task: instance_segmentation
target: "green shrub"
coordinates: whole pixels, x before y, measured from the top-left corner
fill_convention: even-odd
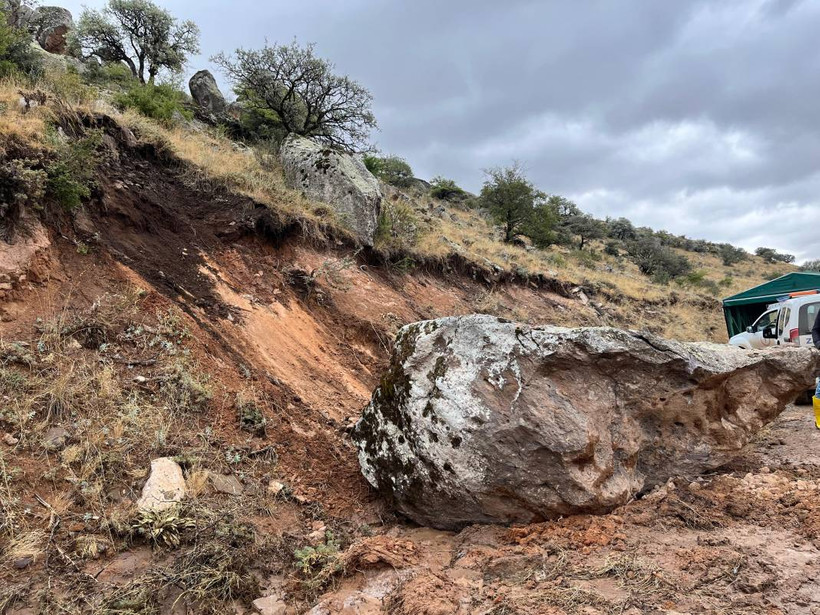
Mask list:
[[[121,89],[127,89],[133,87],[138,83],[138,79],[134,76],[126,65],[121,63],[110,63],[100,64],[96,62],[88,62],[84,74],[84,78],[88,83],[96,85],[115,86]]]
[[[604,248],[604,252],[608,255],[615,257],[620,257],[619,244],[617,241],[607,241]]]
[[[99,148],[102,141],[102,133],[95,129],[77,140],[67,140],[52,133],[51,140],[55,145],[56,159],[47,166],[46,193],[67,210],[73,210],[79,207],[83,201],[89,198],[96,183],[96,172],[100,159]]]
[[[412,184],[414,177],[412,169],[408,163],[403,159],[396,156],[379,157],[374,155],[364,155],[364,162],[365,165],[371,173],[383,181],[394,186],[404,188]]]
[[[11,159],[0,164],[0,236],[6,240],[10,239],[23,210],[27,206],[36,206],[44,193],[47,177],[44,171],[33,169],[36,161],[21,159]]]
[[[339,550],[340,544],[334,537],[333,532],[327,531],[325,543],[314,547],[310,546],[295,550],[294,554],[296,567],[304,578],[308,587],[312,589],[318,589],[325,585],[343,566]]]
[[[418,240],[419,230],[418,220],[412,207],[402,200],[393,202],[386,202],[383,206],[378,221],[378,225],[375,240],[376,245],[383,249],[403,251],[413,247]]]
[[[192,112],[185,107],[186,98],[183,92],[168,84],[158,85],[147,84],[143,85],[137,84],[114,97],[114,103],[120,110],[133,109],[145,116],[156,120],[168,123],[172,122],[176,112],[189,121],[193,117]]]
[[[601,261],[601,255],[596,252],[582,250],[578,249],[571,252],[571,257],[582,266],[591,269],[595,268],[597,262]]]
[[[31,49],[30,36],[27,32],[9,25],[6,11],[0,7],[0,79],[18,74],[23,74],[34,77],[40,74],[42,70],[42,62],[39,56]]]
[[[788,254],[783,254],[779,253],[773,249],[764,247],[760,247],[756,249],[755,254],[766,262],[769,263],[792,263],[796,260],[794,255]]]
[[[745,261],[748,257],[748,253],[741,248],[736,247],[729,244],[720,244],[718,247],[718,254],[721,258],[724,265],[729,266]]]
[[[625,247],[631,259],[638,267],[643,274],[651,277],[655,282],[663,284],[667,283],[671,280],[687,274],[692,270],[691,262],[684,256],[663,245],[657,238],[649,237],[643,237],[637,240],[625,243]]]
[[[431,182],[430,195],[435,198],[453,202],[458,202],[466,200],[470,196],[467,192],[458,186],[454,180],[444,178],[440,176],[436,176]]]

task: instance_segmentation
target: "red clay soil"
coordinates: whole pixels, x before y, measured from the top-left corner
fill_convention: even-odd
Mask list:
[[[457,534],[415,528],[394,517],[363,480],[348,433],[386,365],[393,336],[402,324],[439,316],[470,313],[490,304],[535,323],[554,322],[557,313],[574,312],[577,324],[598,324],[596,314],[562,293],[520,285],[489,286],[466,277],[428,272],[392,273],[336,238],[307,241],[294,224],[285,223],[247,199],[215,189],[204,191],[185,186],[166,163],[132,153],[109,161],[102,175],[100,195],[70,228],[50,228],[34,249],[7,260],[8,287],[0,300],[0,340],[38,342],[37,323],[57,317],[92,313],[102,296],[135,286],[145,291],[138,305],[152,327],[157,313],[177,312],[189,334],[184,347],[221,391],[205,415],[191,419],[190,436],[168,446],[170,455],[203,448],[197,433],[209,428],[211,454],[236,450],[261,456],[244,480],[264,491],[264,479],[276,477],[288,486],[289,500],[279,502],[270,516],[259,514],[239,500],[237,513],[260,534],[281,536],[288,553],[324,529],[343,528],[352,536],[341,559],[345,566],[308,591],[291,562],[264,567],[259,595],[277,594],[289,605],[288,613],[390,613],[394,615],[600,613],[820,613],[820,515],[815,501],[820,490],[820,459],[813,452],[818,439],[803,409],[792,410],[759,439],[759,443],[726,472],[695,481],[679,480],[605,517],[581,516],[523,528],[474,527]],[[174,558],[172,554],[138,545],[108,554],[82,570],[109,588],[126,584],[148,567]],[[62,488],[40,477],[49,469],[41,453],[21,452],[17,461],[30,486],[25,501],[37,511],[35,492],[50,501]],[[250,435],[237,424],[236,392],[253,390],[267,422],[263,435]],[[2,577],[10,586],[25,576],[51,582],[53,571],[39,563],[25,571],[14,571],[6,561]],[[123,380],[133,380],[129,365],[147,365],[152,353],[132,345],[133,355],[116,368]],[[34,613],[34,588],[9,613]],[[77,350],[77,364],[95,360],[90,347]],[[247,603],[236,602],[233,612],[249,612]],[[138,494],[131,481],[126,485],[133,498]],[[66,576],[77,571],[62,562]]]

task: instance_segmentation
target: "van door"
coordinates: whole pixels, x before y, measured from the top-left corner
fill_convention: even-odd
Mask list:
[[[776,324],[778,315],[778,310],[773,310],[765,313],[752,325],[752,332],[750,342],[752,348],[762,348],[772,346],[776,343],[775,339],[763,337],[763,330],[772,325]]]

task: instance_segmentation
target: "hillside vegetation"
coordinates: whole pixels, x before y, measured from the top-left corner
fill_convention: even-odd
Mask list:
[[[181,36],[185,45],[142,63],[86,61],[32,52],[29,33],[0,26],[0,613],[127,615],[266,612],[252,602],[264,597],[277,615],[465,613],[539,615],[661,612],[764,612],[762,587],[781,602],[807,604],[818,595],[820,465],[811,456],[810,430],[779,427],[724,474],[693,480],[680,478],[604,518],[582,515],[524,527],[471,527],[458,534],[409,526],[364,480],[349,433],[386,369],[398,329],[420,320],[482,312],[536,324],[631,327],[680,339],[726,341],[720,298],[796,269],[787,256],[763,250],[758,254],[633,227],[627,220],[594,221],[565,199],[543,193],[512,167],[490,177],[481,195],[471,195],[448,178],[419,181],[402,159],[366,151],[365,163],[380,179],[384,200],[374,247],[359,245],[329,203],[314,202],[285,185],[278,155],[283,113],[294,114],[288,124],[318,139],[350,145],[335,128],[307,123],[304,106],[273,89],[267,102],[238,86],[239,109],[215,119],[194,104],[169,73],[194,46],[196,30],[144,0],[116,0],[113,7],[149,7],[152,29]],[[163,511],[144,511],[137,504],[158,457],[178,466],[185,485],[185,500]],[[106,13],[81,17],[86,49],[105,28]],[[303,47],[286,46],[247,59],[312,58]],[[312,64],[322,84],[345,89],[349,84],[322,63]],[[366,108],[359,119],[369,125],[368,95],[356,89]],[[761,557],[764,540],[782,547]]]

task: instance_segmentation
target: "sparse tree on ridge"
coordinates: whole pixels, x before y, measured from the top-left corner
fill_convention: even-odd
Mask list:
[[[246,106],[274,113],[284,131],[314,138],[329,145],[351,152],[360,150],[365,146],[370,133],[378,125],[371,109],[372,95],[367,89],[349,77],[335,74],[333,64],[314,55],[314,45],[300,46],[294,42],[289,45],[267,45],[260,50],[238,49],[233,56],[219,54],[212,59],[234,84],[236,92]]]
[[[524,175],[520,165],[516,163],[511,166],[503,168],[494,168],[485,171],[487,178],[482,189],[479,199],[480,204],[504,230],[504,242],[511,242],[518,236],[529,236],[529,227],[537,209],[546,203],[547,195],[537,189]]]
[[[85,9],[79,19],[71,42],[84,57],[96,57],[105,62],[124,62],[141,83],[152,83],[163,68],[175,72],[182,69],[189,54],[199,53],[199,29],[193,21],[178,22],[170,13],[148,0],[109,0],[108,5],[101,11]]]

